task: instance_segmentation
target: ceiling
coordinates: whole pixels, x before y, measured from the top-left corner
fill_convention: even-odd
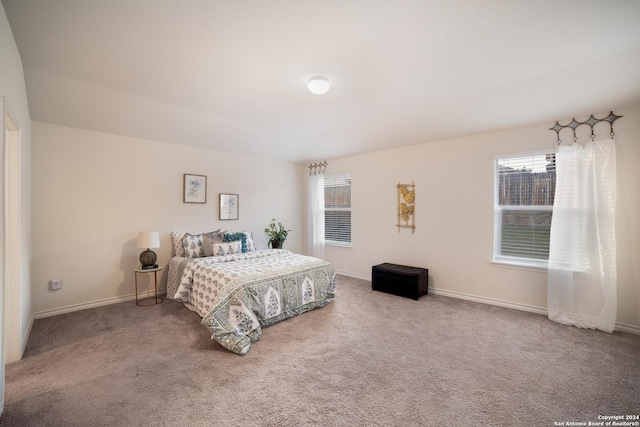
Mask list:
[[[23,62],[31,120],[295,162],[315,161],[533,124],[551,125],[559,120],[640,105],[640,1],[566,0],[314,0],[2,0]],[[329,93],[314,96],[305,87],[312,75],[325,75],[332,83]]]

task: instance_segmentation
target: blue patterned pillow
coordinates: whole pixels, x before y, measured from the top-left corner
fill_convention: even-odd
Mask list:
[[[201,240],[206,245],[206,238],[212,236],[220,234],[220,238],[215,241],[221,241],[223,234],[227,232],[219,229],[208,233],[196,234],[181,232],[170,232],[172,238],[175,256],[180,257],[191,257],[211,256],[209,255],[203,254],[196,248],[192,248],[192,243],[198,244]],[[185,244],[190,248],[188,255],[185,250]],[[185,236],[190,236],[185,243]]]
[[[247,251],[246,235],[242,232],[239,232],[235,233],[231,233],[225,234],[223,238],[223,242],[241,241],[242,243],[242,248],[241,246],[242,253],[246,253]]]
[[[203,246],[203,234],[196,235],[192,235],[187,232],[184,236],[182,241],[184,250],[184,256],[188,258],[197,258],[205,256]]]

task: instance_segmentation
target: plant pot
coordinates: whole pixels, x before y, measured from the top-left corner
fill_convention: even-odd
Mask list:
[[[275,240],[271,240],[270,243],[272,249],[281,249],[282,247],[283,241]]]

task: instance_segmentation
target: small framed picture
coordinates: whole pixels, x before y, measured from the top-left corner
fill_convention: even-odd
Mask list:
[[[219,193],[219,220],[237,220],[239,217],[239,194],[231,194]]]
[[[184,180],[183,199],[184,203],[206,203],[207,185],[207,177],[203,175],[184,174]]]

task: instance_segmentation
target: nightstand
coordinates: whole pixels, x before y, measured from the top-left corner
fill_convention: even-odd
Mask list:
[[[157,273],[163,269],[163,266],[158,268],[150,269],[135,269],[135,281],[136,301],[136,305],[141,306],[149,306],[158,304],[163,302],[163,298],[158,297],[158,286]],[[155,297],[146,297],[138,300],[138,287],[137,283],[138,279],[138,274],[147,274],[152,272],[154,275],[154,279]],[[144,301],[155,301],[150,303],[141,303]]]

